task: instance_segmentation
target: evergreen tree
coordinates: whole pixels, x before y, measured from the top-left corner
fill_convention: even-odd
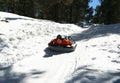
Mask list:
[[[120,0],[114,0],[116,1],[112,0],[101,0],[101,5],[98,10],[100,11],[97,11],[96,17],[97,16],[99,15],[99,19],[100,17],[99,22],[102,23],[108,24],[119,23],[120,21],[120,13],[119,15],[120,11],[120,5],[119,7],[120,3]]]
[[[50,6],[48,11],[50,19],[54,20],[55,21],[60,21],[58,22],[62,21],[70,23],[77,23],[77,22],[85,20],[85,17],[86,11],[88,7],[89,0],[83,1],[85,0],[62,0],[58,2],[56,2],[52,5]]]
[[[18,0],[16,10],[17,10],[16,13],[22,15],[26,16],[33,17],[35,16],[34,11],[34,4],[33,0]]]
[[[91,10],[88,5],[89,1],[90,0],[0,0],[0,6],[1,4],[0,10],[5,11],[12,12],[17,14],[31,17],[35,17],[40,18],[47,19],[59,22],[76,23],[86,20],[90,20],[91,14],[92,13]],[[88,11],[90,12],[85,12]]]
[[[93,7],[91,7],[86,10],[85,21],[87,24],[91,24],[93,21],[93,9],[94,11]]]
[[[103,23],[103,19],[101,15],[102,15],[102,12],[100,10],[100,6],[97,6],[95,10],[95,15],[93,17],[93,21],[91,22],[95,23],[100,24],[98,23]]]

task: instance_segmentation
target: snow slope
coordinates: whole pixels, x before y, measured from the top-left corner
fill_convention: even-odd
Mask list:
[[[9,13],[1,12],[0,13],[0,47],[0,83],[120,83],[120,24],[106,25],[102,25],[95,27],[91,27],[87,29],[84,29],[73,24],[62,24],[46,20],[41,20],[30,18]],[[47,45],[50,40],[54,38],[57,34],[69,35],[73,37],[77,44],[77,48],[74,52],[66,53],[54,52],[47,49]],[[7,20],[7,22],[5,21],[3,20]]]

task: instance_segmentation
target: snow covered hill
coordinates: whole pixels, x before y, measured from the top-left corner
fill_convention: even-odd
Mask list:
[[[21,16],[14,14],[10,13],[0,12],[0,83],[120,83],[120,24],[106,25],[102,25],[95,27],[91,26],[90,28],[86,28],[84,29],[80,27],[73,24],[62,24],[46,20],[42,20]],[[66,53],[54,52],[47,49],[47,43],[57,35],[60,34],[72,36],[73,40],[77,42],[77,47],[75,51],[70,53]]]

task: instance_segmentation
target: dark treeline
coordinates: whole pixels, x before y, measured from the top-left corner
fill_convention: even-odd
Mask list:
[[[89,0],[0,0],[0,9],[1,11],[5,11],[18,14],[21,15],[27,16],[35,18],[44,19],[52,20],[57,22],[74,23],[80,23],[84,21],[86,20],[84,19],[87,19],[86,22],[89,22],[90,18],[90,15],[92,18],[91,14],[92,16],[92,10],[93,12],[92,8],[89,8],[88,3],[91,1]]]
[[[94,23],[102,23],[106,24],[119,23],[120,21],[120,4],[120,0],[99,0],[101,4],[102,5],[98,6],[97,7],[95,10],[96,12],[94,16],[93,13],[94,9],[91,7],[89,7],[89,3],[93,0],[0,0],[0,11],[4,11],[26,16],[41,19],[45,19],[52,20],[57,22],[72,23],[76,24],[77,23],[81,24],[82,22],[86,22],[87,24]]]
[[[100,6],[97,6],[96,11],[96,13],[93,20],[94,23],[100,23],[109,24],[120,23],[120,0],[99,0],[101,4]]]

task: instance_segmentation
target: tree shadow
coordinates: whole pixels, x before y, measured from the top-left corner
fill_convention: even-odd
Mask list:
[[[120,72],[109,72],[110,75],[116,77],[114,76],[118,77],[119,77],[119,78],[114,81],[113,83],[120,83],[120,77]]]
[[[22,18],[18,17],[6,17],[7,20],[34,20],[29,18],[27,19],[28,18],[24,18],[20,17]]]
[[[88,80],[81,80],[85,78],[93,81],[97,78],[96,77],[91,75],[87,75],[93,72],[97,72],[97,70],[89,69],[88,67],[91,65],[84,65],[84,66],[77,68],[75,72],[74,72],[72,76],[74,76],[69,80],[64,83],[91,83],[90,81],[88,82],[86,81]],[[79,74],[79,72],[80,72],[80,73]]]
[[[120,83],[120,79],[117,79],[117,80],[112,83]]]
[[[120,72],[114,71],[103,71],[96,69],[95,69],[88,68],[92,66],[90,65],[84,65],[84,66],[77,68],[75,72],[72,74],[72,78],[65,82],[66,83],[120,83]],[[117,80],[114,80],[115,79]]]
[[[12,71],[12,66],[8,66],[10,67],[1,68],[0,71],[0,83],[22,83],[22,81],[27,77],[31,77],[35,79],[38,78],[42,77],[40,76],[46,72],[44,71],[36,70],[32,70],[28,73],[24,73],[16,72]]]
[[[100,25],[96,27],[91,26],[90,28],[86,30],[81,33],[73,34],[71,35],[74,41],[88,40],[92,38],[103,37],[103,36],[107,36],[111,34],[119,34],[120,36],[120,24],[113,24],[111,25]]]
[[[6,41],[6,38],[3,38],[5,37],[0,35],[0,53],[5,47],[8,48],[9,47]]]

